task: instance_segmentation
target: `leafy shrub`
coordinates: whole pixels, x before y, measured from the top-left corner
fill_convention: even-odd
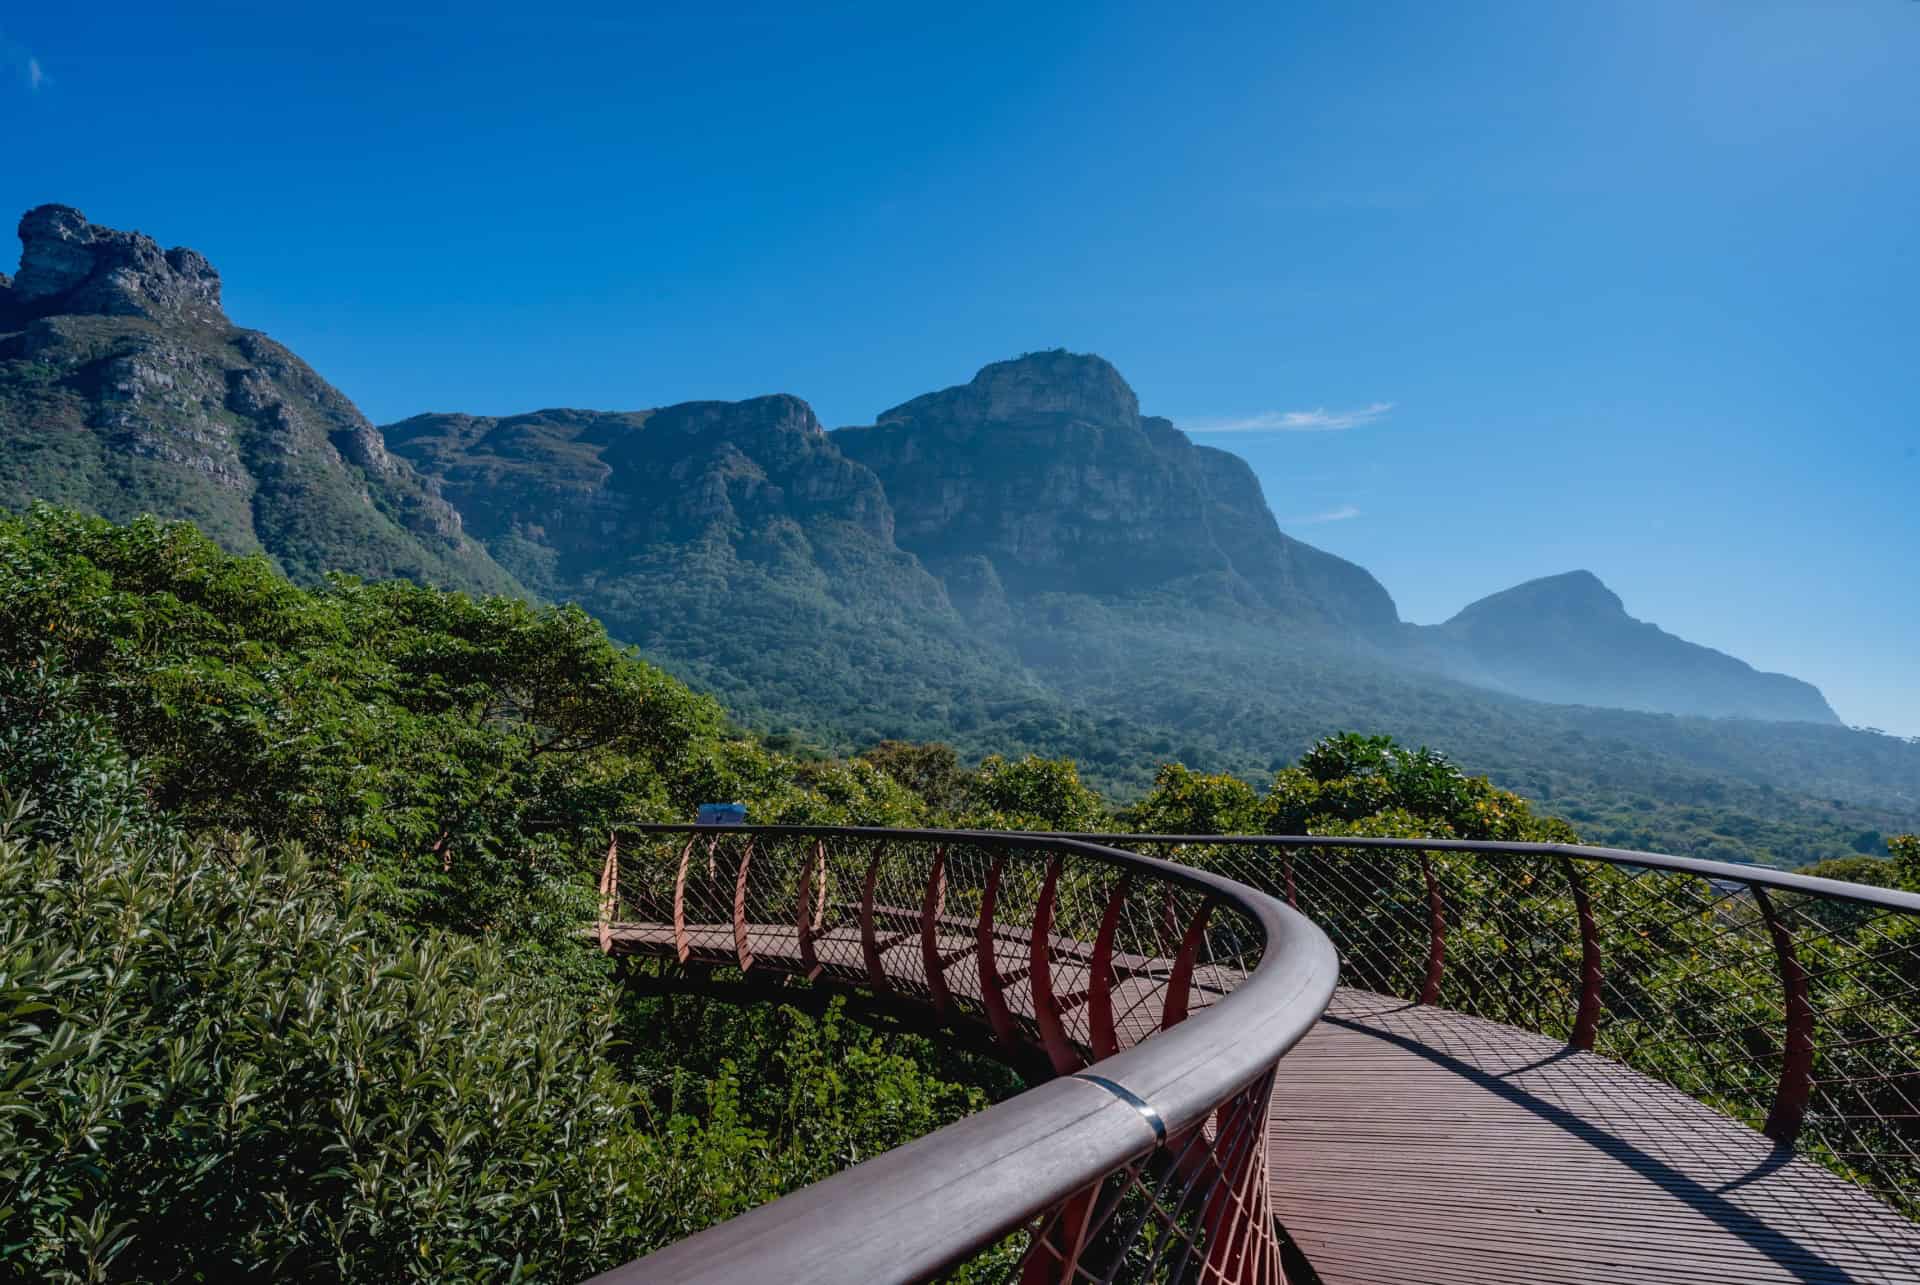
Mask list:
[[[647,1140],[634,1128],[636,1099],[605,1059],[610,1027],[513,970],[494,947],[438,933],[395,947],[375,937],[359,887],[339,885],[295,851],[274,852],[246,840],[137,839],[109,824],[80,831],[61,847],[22,839],[17,810],[0,844],[0,1257],[33,1278],[83,1280],[322,1276],[361,1279],[579,1275],[626,1258],[657,1222],[634,1178],[647,1172]]]

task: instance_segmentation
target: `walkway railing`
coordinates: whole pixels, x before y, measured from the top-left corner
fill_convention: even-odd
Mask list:
[[[1537,1031],[1627,1064],[1739,1119],[1855,1181],[1907,1216],[1920,1218],[1920,895],[1755,868],[1611,849],[1561,845],[1354,838],[1127,835],[1103,837],[1267,891],[1298,909],[1328,934],[1340,954],[1342,983]]]
[[[1044,1282],[1132,1280],[1279,1282],[1281,1256],[1268,1203],[1267,1116],[1276,1063],[1318,1020],[1335,988],[1335,954],[1323,933],[1277,899],[1219,875],[1070,838],[958,832],[782,827],[646,827],[617,832],[602,871],[600,945],[611,952],[656,955],[686,969],[798,975],[915,1007],[949,1030],[988,1039],[1013,1060],[1041,1061],[1056,1077],[1008,1101],[608,1274],[608,1281],[882,1281],[940,1276]]]

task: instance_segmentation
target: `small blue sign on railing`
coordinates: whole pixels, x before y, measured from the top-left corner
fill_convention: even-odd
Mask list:
[[[746,817],[745,804],[737,803],[710,803],[698,805],[697,825],[737,825],[744,824]]]

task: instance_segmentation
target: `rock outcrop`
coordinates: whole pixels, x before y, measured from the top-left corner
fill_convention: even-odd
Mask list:
[[[532,542],[563,579],[614,563],[639,547],[717,541],[745,548],[798,533],[831,529],[831,539],[864,538],[879,552],[893,553],[893,514],[877,477],[839,452],[804,400],[775,394],[738,403],[694,402],[632,413],[553,409],[497,419],[444,413],[417,416],[384,429],[390,447],[435,480],[483,540]]]
[[[518,593],[514,581],[463,531],[459,516],[410,466],[390,455],[379,432],[353,404],[286,348],[260,333],[235,328],[221,309],[220,276],[203,255],[186,248],[163,250],[148,236],[93,225],[72,207],[49,205],[30,210],[20,223],[21,268],[0,291],[0,505],[17,509],[37,499],[95,511],[120,521],[146,513],[191,519],[230,550],[267,553],[293,576],[310,580],[335,569],[373,578],[402,576],[449,586]]]
[[[180,246],[164,252],[150,236],[93,225],[76,208],[45,204],[28,211],[17,226],[23,249],[19,270],[11,284],[11,305],[18,319],[57,314],[147,317],[154,320],[185,319],[224,325],[219,274],[202,254]]]
[[[968,384],[919,397],[878,416],[875,426],[839,429],[832,435],[843,450],[878,474],[895,509],[898,541],[942,574],[962,566],[971,580],[983,558],[1009,595],[1084,594],[1102,597],[1169,596],[1206,611],[1230,605],[1382,637],[1398,623],[1387,592],[1362,569],[1282,534],[1249,467],[1232,454],[1195,445],[1167,420],[1141,416],[1135,394],[1111,364],[1096,356],[1051,351],[989,365]]]

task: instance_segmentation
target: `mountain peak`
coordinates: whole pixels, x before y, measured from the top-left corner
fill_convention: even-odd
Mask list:
[[[1485,597],[1463,609],[1454,619],[1460,620],[1516,614],[1536,617],[1585,618],[1626,616],[1624,602],[1592,572],[1582,569],[1532,580]]]
[[[720,438],[734,438],[772,433],[824,436],[824,431],[809,404],[800,398],[789,394],[771,394],[738,402],[696,401],[661,408],[653,412],[647,428],[655,434],[669,433]]]
[[[50,204],[28,209],[17,227],[22,249],[19,271],[8,289],[12,308],[27,316],[66,314],[181,318],[225,324],[219,274],[202,254],[182,246],[164,251],[151,237],[92,224],[74,207]]]
[[[1032,353],[987,365],[968,383],[918,397],[879,415],[877,424],[907,424],[924,419],[953,423],[1025,422],[1063,418],[1102,425],[1137,426],[1140,419],[1137,397],[1116,368],[1102,357],[1057,349]]]
[[[1699,715],[1834,724],[1839,720],[1816,687],[1785,675],[1762,672],[1731,656],[1681,639],[1627,613],[1623,601],[1590,571],[1578,570],[1526,582],[1472,603],[1427,636],[1439,647],[1442,666],[1459,677],[1544,701]]]

